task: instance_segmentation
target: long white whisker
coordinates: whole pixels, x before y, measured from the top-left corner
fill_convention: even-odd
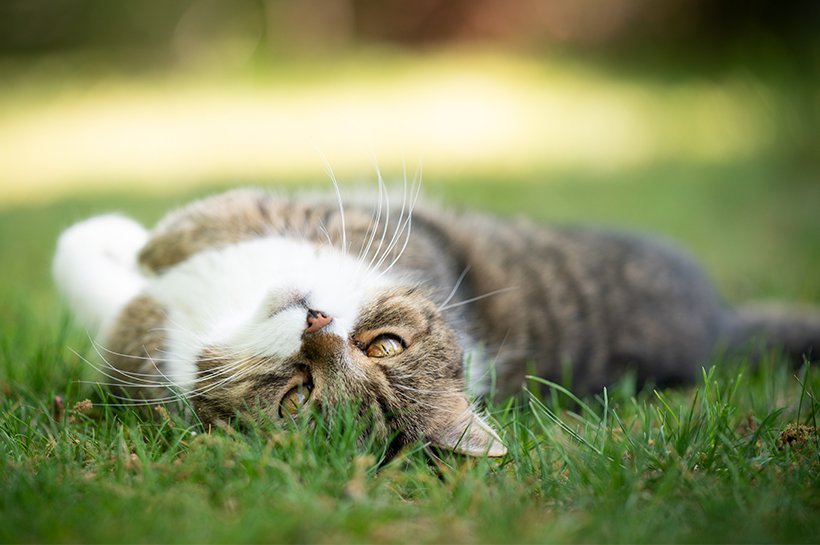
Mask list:
[[[518,289],[517,287],[506,287],[508,288],[503,288],[492,291],[466,300],[457,302],[452,304],[440,307],[438,311],[443,311],[447,310],[468,304],[502,293],[512,291]]]
[[[152,406],[165,404],[174,401],[180,401],[185,402],[187,399],[187,395],[182,393],[176,388],[171,385],[163,385],[162,388],[170,392],[172,395],[161,397],[135,399],[126,395],[121,395],[109,390],[107,395],[123,402],[113,404],[107,403],[101,404],[101,406],[118,407],[129,407]],[[124,385],[118,384],[94,383],[101,386],[117,386],[121,387]]]
[[[242,369],[236,374],[226,377],[218,381],[213,384],[198,388],[188,392],[187,397],[195,397],[203,395],[221,387],[226,384],[237,381],[251,374],[251,373],[259,368],[264,366],[266,362],[264,360],[260,360],[259,362],[246,368]]]
[[[326,172],[332,183],[335,191],[340,213],[342,237],[342,251],[345,256],[347,255],[347,240],[345,218],[344,208],[339,185],[331,166],[325,159],[324,162]]]
[[[395,247],[407,227],[408,231],[408,237],[412,222],[412,214],[419,196],[421,188],[421,181],[418,177],[419,171],[415,174],[410,187],[410,199],[408,205],[408,189],[406,173],[406,166],[404,169],[404,188],[402,210],[393,236],[379,263],[381,265],[388,255]],[[405,206],[407,209],[407,217],[402,221],[405,211]],[[405,247],[409,239],[405,237]],[[399,253],[399,257],[403,251]]]
[[[141,387],[168,387],[177,385],[177,381],[164,373],[157,363],[157,359],[149,354],[145,356],[140,356],[115,352],[99,344],[92,340],[92,345],[105,366],[128,380],[124,380],[119,376],[112,376],[99,367],[77,354],[83,361],[100,373],[118,382],[118,386]],[[119,368],[111,364],[103,355],[100,349],[112,355],[150,362],[157,373],[140,373]],[[221,366],[209,373],[207,377],[194,378],[188,385],[193,385],[201,382],[210,381],[216,376],[229,375],[235,370],[240,368],[254,357],[251,355],[246,355],[227,365]],[[220,355],[209,358],[198,359],[197,363],[216,361],[223,359],[229,359],[237,355]],[[159,361],[167,363],[171,360],[162,357]],[[161,376],[165,382],[156,379],[157,375]],[[139,381],[143,384],[135,382],[131,381]]]
[[[439,311],[443,307],[445,307],[455,295],[460,286],[467,274],[471,269],[471,265],[468,264],[463,270],[455,283],[455,284],[448,296],[445,299],[439,306]]]
[[[136,400],[130,397],[118,394],[112,391],[107,391],[106,396],[121,401],[117,403],[104,403],[94,404],[103,407],[107,407],[124,408],[154,406],[163,405],[171,401],[179,401],[180,398],[169,398],[164,400],[148,399],[142,399]],[[90,383],[100,386],[120,386],[118,385],[109,385],[105,383]]]
[[[415,194],[409,208],[408,215],[406,223],[407,231],[402,248],[399,251],[396,256],[387,268],[381,273],[384,274],[388,273],[399,260],[408,246],[412,230],[412,224],[413,212],[420,194],[421,186],[421,181],[419,180]]]
[[[365,235],[362,239],[359,251],[357,255],[357,263],[362,264],[364,258],[363,257],[368,249],[368,241],[375,237],[375,231],[377,228],[375,223],[376,221],[377,210],[374,208],[365,231]]]
[[[128,377],[142,382],[140,383],[132,383],[111,375],[106,372],[103,368],[99,367],[83,356],[72,349],[70,349],[76,356],[93,369],[100,374],[116,382],[120,385],[128,386],[138,388],[159,387],[164,386],[157,382],[152,382],[136,377]],[[127,377],[127,373],[123,373],[110,364],[103,358],[107,366],[107,367],[120,373]]]
[[[377,247],[374,252],[372,257],[367,266],[367,270],[371,271],[380,254],[384,244],[390,223],[390,204],[389,193],[379,172],[378,179],[379,186],[383,189],[385,217],[384,227]]]
[[[326,227],[320,219],[319,226],[320,232],[323,234],[327,242],[329,247],[332,248],[333,246],[332,240]]]
[[[108,354],[121,357],[126,357],[131,359],[154,362],[157,361],[167,362],[172,360],[166,358],[158,358],[154,356],[146,355],[148,356],[140,356],[133,354],[120,353],[109,349],[104,346],[92,341],[94,345]],[[239,354],[221,354],[212,357],[204,358],[198,358],[197,362],[206,362],[231,359],[232,357],[236,357]],[[134,373],[135,375],[139,375],[139,373]]]
[[[373,225],[372,233],[369,225],[368,228],[367,235],[369,235],[366,246],[360,253],[359,262],[361,265],[363,263],[369,253],[379,228],[381,218],[384,186],[382,179],[382,177],[377,164],[376,166],[378,185],[378,192],[375,216],[371,221]]]
[[[263,361],[253,365],[234,375],[227,377],[209,385],[191,390],[181,395],[185,399],[190,399],[204,395],[229,383],[234,382],[246,376],[265,363]],[[180,394],[173,395],[135,402],[134,405],[152,405],[159,404],[180,399]],[[173,392],[171,385],[160,385]],[[130,399],[130,398],[113,395],[120,400]],[[122,386],[122,384],[115,384],[115,386]]]
[[[452,393],[456,390],[452,388],[434,389],[420,389],[411,387],[403,384],[397,383],[391,383],[391,387],[411,392],[424,394],[437,395]],[[410,376],[406,377],[411,379],[416,377]],[[393,378],[400,378],[398,377],[390,377]]]
[[[394,247],[399,237],[405,223],[405,213],[407,205],[407,181],[405,176],[403,188],[403,198],[399,216],[393,233],[386,249],[380,254],[378,261],[374,264],[377,269],[383,264]]]
[[[198,353],[207,348],[210,343],[204,341],[202,336],[185,329],[177,328],[179,329],[158,327],[149,329],[149,332],[180,333],[194,337],[196,342],[182,342],[185,340],[180,338],[175,338],[174,342],[187,348],[192,349]],[[246,353],[240,349],[237,349],[232,352],[227,352],[205,358],[197,358],[197,361],[205,362],[222,359],[226,360],[239,357],[245,357]],[[121,354],[105,349],[109,353],[121,356],[140,359],[149,359],[151,358],[139,356],[131,354]]]
[[[254,355],[249,355],[226,365],[220,367],[205,374],[191,381],[192,384],[211,381],[214,377],[218,377],[231,374],[236,370],[242,370],[248,362],[254,359]],[[265,364],[264,360],[249,367],[255,368]],[[198,373],[202,373],[199,369]]]
[[[91,345],[94,347],[95,351],[106,364],[111,365],[101,354],[100,351],[101,350],[112,356],[125,357],[137,360],[146,361],[154,361],[154,359],[149,356],[140,356],[120,353],[109,349],[93,340]],[[136,376],[144,375],[147,376],[154,376],[153,374],[133,373]],[[117,368],[112,366],[113,370]],[[164,360],[164,358],[160,358],[160,360]]]
[[[409,404],[413,404],[421,406],[434,411],[440,410],[440,406],[429,402],[423,401],[414,396],[413,396],[406,392],[402,391],[405,388],[398,388],[395,394]],[[451,393],[452,391],[443,390],[440,392],[434,392],[434,394],[442,394]],[[394,387],[399,386],[394,384]]]
[[[154,380],[150,380],[147,378],[141,378],[141,374],[137,374],[120,369],[110,363],[100,351],[98,343],[92,341],[92,347],[100,359],[105,365],[105,367],[130,380],[136,380],[148,385],[155,386],[159,383]],[[97,366],[81,356],[77,354],[80,358],[97,371],[113,380],[119,380],[118,377],[112,376],[105,372],[102,368]],[[144,376],[153,378],[156,375],[146,375]]]

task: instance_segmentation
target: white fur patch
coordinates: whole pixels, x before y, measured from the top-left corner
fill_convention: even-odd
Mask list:
[[[298,351],[301,345],[301,336],[307,326],[307,308],[321,311],[333,318],[329,331],[343,337],[348,337],[366,295],[375,288],[391,285],[389,279],[366,271],[364,266],[334,249],[280,237],[267,237],[242,242],[218,249],[201,252],[150,281],[145,292],[169,309],[168,358],[167,374],[182,388],[190,387],[196,372],[196,355],[204,346],[219,345],[234,357],[251,356],[286,357]]]
[[[146,282],[136,266],[136,254],[148,239],[147,231],[135,221],[120,215],[106,215],[89,219],[74,225],[62,233],[58,241],[52,270],[56,285],[71,307],[79,322],[99,338],[105,336],[114,319],[125,304],[140,292]]]
[[[137,255],[149,236],[146,230],[134,221],[119,215],[106,215],[86,220],[66,230],[60,238],[53,265],[55,281],[82,325],[88,328],[103,343],[123,307],[133,298],[143,293],[160,303],[168,312],[165,352],[161,355],[166,378],[182,390],[190,390],[195,383],[198,357],[205,347],[218,346],[234,358],[250,356],[288,357],[300,349],[309,309],[320,311],[333,318],[326,330],[345,338],[349,335],[365,301],[375,290],[397,284],[391,277],[368,271],[365,264],[332,248],[305,241],[273,236],[245,241],[196,254],[159,275],[145,276],[138,270]]]

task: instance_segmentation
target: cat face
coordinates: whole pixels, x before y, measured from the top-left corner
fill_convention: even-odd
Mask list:
[[[315,248],[288,248],[287,271],[257,257],[282,253],[269,242],[255,242],[224,250],[223,255],[198,257],[171,274],[153,292],[165,300],[185,294],[191,299],[174,301],[173,308],[186,308],[205,299],[212,315],[210,330],[196,336],[209,339],[195,357],[196,370],[193,404],[203,422],[231,418],[238,410],[275,419],[299,418],[312,407],[329,408],[339,403],[353,402],[373,419],[377,436],[396,439],[400,444],[420,439],[467,454],[499,456],[506,452],[494,431],[472,410],[464,394],[462,370],[463,352],[456,334],[424,291],[416,286],[408,287],[395,279],[367,273]],[[234,270],[224,270],[224,277],[234,279],[233,288],[227,290],[214,263],[242,266],[245,252],[252,254],[255,271],[236,286],[236,278],[244,278]],[[211,261],[207,277],[214,287],[197,285],[193,271],[205,268],[197,260]],[[192,340],[170,339],[171,344],[190,345]],[[274,278],[273,284],[253,280],[260,278]],[[175,323],[185,320],[178,311]],[[221,289],[218,297],[211,291]]]

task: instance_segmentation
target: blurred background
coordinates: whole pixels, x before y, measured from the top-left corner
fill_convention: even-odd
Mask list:
[[[249,181],[318,177],[328,162],[341,176],[359,176],[377,163],[390,173],[404,162],[438,176],[519,176],[567,167],[603,171],[667,162],[721,163],[775,156],[813,163],[817,146],[819,5],[817,1],[619,0],[381,0],[144,0],[126,3],[103,0],[2,0],[0,12],[0,202],[47,199],[80,189],[138,184],[168,189],[208,181]]]
[[[820,155],[817,148],[820,113],[820,2],[757,0],[317,0],[1,0],[0,17],[0,246],[4,255],[17,255],[6,278],[32,278],[30,270],[44,271],[58,229],[85,215],[115,207],[152,222],[169,206],[218,188],[255,183],[328,186],[327,165],[343,183],[373,183],[376,164],[389,180],[423,169],[424,189],[451,202],[556,221],[585,221],[653,230],[680,240],[703,260],[730,299],[774,293],[820,301],[816,267],[820,262]],[[35,282],[47,284],[45,271]]]

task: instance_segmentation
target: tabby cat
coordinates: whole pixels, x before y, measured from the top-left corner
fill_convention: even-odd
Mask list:
[[[687,255],[663,243],[637,236],[578,228],[551,228],[527,222],[415,205],[415,194],[392,206],[382,185],[371,203],[342,204],[341,198],[288,197],[260,190],[236,190],[202,200],[169,214],[150,232],[126,216],[108,215],[89,219],[66,230],[59,239],[54,265],[55,280],[80,323],[95,333],[107,380],[124,401],[160,403],[185,395],[206,424],[228,419],[243,411],[258,411],[274,418],[289,418],[309,406],[326,407],[351,399],[373,415],[376,433],[404,444],[420,439],[464,454],[500,456],[507,452],[501,439],[469,401],[478,395],[508,396],[520,391],[528,373],[557,381],[569,365],[577,393],[595,392],[628,371],[660,385],[691,381],[717,348],[734,349],[756,337],[799,358],[820,346],[820,312],[813,309],[726,308],[705,276]]]

